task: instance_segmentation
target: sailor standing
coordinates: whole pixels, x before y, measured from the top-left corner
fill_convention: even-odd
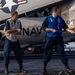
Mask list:
[[[4,57],[5,69],[5,73],[8,74],[9,73],[8,69],[10,54],[12,50],[13,50],[16,57],[16,59],[19,65],[20,71],[20,72],[24,71],[22,63],[23,63],[21,55],[21,51],[19,50],[21,50],[19,42],[17,35],[21,35],[22,26],[20,21],[17,19],[18,15],[18,13],[19,12],[15,11],[11,14],[12,18],[7,20],[5,24],[4,33],[5,31],[5,38],[6,36],[5,40],[4,49],[3,48],[4,52]]]
[[[48,62],[51,60],[51,56],[53,49],[54,45],[56,50],[57,48],[57,50],[61,57],[62,63],[64,64],[65,68],[68,72],[72,72],[72,71],[69,67],[68,63],[68,59],[65,54],[64,49],[64,44],[62,34],[62,28],[67,31],[71,33],[71,34],[75,34],[75,32],[69,29],[65,22],[62,18],[63,17],[59,16],[59,11],[57,7],[53,7],[52,10],[52,15],[48,16],[45,20],[42,25],[42,28],[45,32],[46,30],[46,38],[45,51],[44,58],[43,71],[43,75],[46,75],[47,71],[46,67],[47,67]]]

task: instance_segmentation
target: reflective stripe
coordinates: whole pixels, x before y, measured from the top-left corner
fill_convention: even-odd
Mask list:
[[[54,37],[62,36],[62,20],[60,16],[59,16],[55,18],[54,19],[52,15],[50,15],[49,17],[48,15],[48,19],[49,25],[48,23],[48,28],[51,28],[56,30],[59,31],[55,33],[51,32],[47,32],[47,36]]]
[[[20,21],[18,19],[15,23],[10,19],[8,19],[10,27],[10,30],[14,30],[19,28],[20,26]],[[5,35],[7,39],[11,40],[13,42],[17,41],[18,39],[16,35],[14,34],[16,33],[6,33],[5,30],[7,29],[4,28]]]

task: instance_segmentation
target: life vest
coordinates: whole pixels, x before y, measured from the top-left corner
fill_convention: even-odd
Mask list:
[[[18,40],[17,35],[14,34],[16,33],[9,33],[5,32],[6,28],[7,27],[4,27],[5,37],[9,40],[13,42],[14,42]],[[6,20],[8,21],[10,26],[9,25],[10,29],[10,30],[14,30],[19,28],[20,26],[20,21],[18,19],[15,23],[10,19]]]
[[[59,31],[55,33],[51,32],[47,32],[47,36],[53,37],[57,37],[62,36],[62,26],[63,28],[62,24],[62,20],[60,16],[59,16],[55,18],[51,15],[47,17],[48,19],[49,25],[48,23],[48,28],[51,28],[56,30]]]

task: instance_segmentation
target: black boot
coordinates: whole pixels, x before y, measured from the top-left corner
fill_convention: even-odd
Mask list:
[[[19,73],[23,73],[25,75],[27,73],[29,73],[23,69],[25,68],[20,68]]]
[[[19,65],[20,68],[19,73],[23,73],[21,72],[26,73],[28,72],[26,71],[25,71],[22,64]]]
[[[8,68],[5,68],[5,69],[4,73],[7,74],[9,74]]]
[[[5,67],[5,71],[4,72],[5,74],[9,74],[8,68],[8,64],[6,64]]]
[[[26,71],[22,68],[20,68],[19,73]]]
[[[43,70],[43,74],[41,75],[47,75],[47,69],[46,71],[47,62],[44,62]]]
[[[66,72],[71,74],[73,72],[70,68],[68,64],[69,63],[66,63],[64,64]]]
[[[21,64],[19,64],[19,68],[20,68],[19,72],[23,72],[24,70],[23,65]]]

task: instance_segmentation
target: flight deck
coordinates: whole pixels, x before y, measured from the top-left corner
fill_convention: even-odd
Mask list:
[[[30,56],[25,56],[23,59],[23,64],[24,68],[28,73],[25,75],[41,75],[43,66],[43,55],[38,54],[34,55],[36,54],[31,54],[31,57],[30,54],[27,54]],[[65,72],[64,65],[62,63],[59,54],[58,56],[56,55],[52,55],[52,59],[50,63],[49,61],[48,67],[47,65],[48,73],[50,75],[59,75],[59,74],[61,72],[63,72],[63,74],[60,74],[60,75],[66,75],[64,73],[64,70]],[[11,58],[10,62],[11,62],[9,66],[9,68],[10,74],[8,75],[18,75],[18,71],[19,71],[18,65],[15,59],[15,57]],[[68,56],[69,60],[69,64],[72,70],[75,70],[75,56]],[[4,75],[4,63],[3,59],[0,59],[0,75]],[[71,75],[75,75],[75,74],[71,74]]]

